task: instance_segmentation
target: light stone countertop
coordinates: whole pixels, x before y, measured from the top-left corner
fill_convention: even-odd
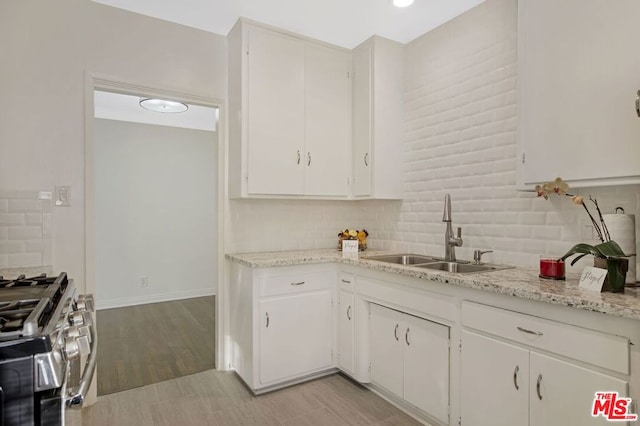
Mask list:
[[[253,268],[263,268],[311,264],[332,263],[348,264],[379,271],[383,271],[423,279],[435,281],[488,292],[507,295],[627,318],[640,320],[640,288],[625,288],[625,294],[604,292],[600,293],[584,290],[578,287],[578,274],[568,275],[566,281],[545,280],[538,277],[538,270],[534,268],[514,268],[489,272],[460,274],[392,264],[371,260],[362,259],[362,256],[368,256],[393,253],[370,250],[361,254],[358,260],[342,258],[342,253],[335,249],[311,250],[226,254],[226,259]]]

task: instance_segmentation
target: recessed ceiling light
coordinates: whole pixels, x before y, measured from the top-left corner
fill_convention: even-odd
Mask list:
[[[415,0],[393,0],[393,5],[401,8],[409,6],[414,3],[412,2]]]
[[[139,101],[140,106],[146,109],[157,112],[166,113],[179,113],[184,112],[188,110],[188,105],[184,104],[184,103],[166,100],[149,98],[144,98]]]

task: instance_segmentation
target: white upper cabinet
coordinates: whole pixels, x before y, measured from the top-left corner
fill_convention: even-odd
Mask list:
[[[229,142],[229,167],[230,195],[234,197],[304,196],[330,198],[347,198],[348,190],[351,132],[351,56],[347,50],[308,40],[240,20],[229,33]]]
[[[304,168],[302,158],[304,148],[305,64],[305,47],[303,42],[281,34],[250,28],[248,34],[247,75],[248,87],[247,129],[248,147],[248,185],[247,192],[251,194],[302,194],[304,190]]]
[[[640,14],[640,3],[636,0],[619,0],[612,2],[597,0],[519,0],[519,46],[518,50],[519,118],[518,187],[524,189],[560,176],[576,187],[632,183],[640,183],[640,119],[636,110],[635,101],[640,85],[640,57],[638,53],[638,18]]]
[[[305,193],[309,195],[328,196],[347,196],[350,154],[351,130],[351,59],[347,52],[307,43],[305,47],[305,70],[304,107],[305,121]]]
[[[404,90],[404,45],[375,35],[356,48],[353,55],[354,72],[353,93],[353,175],[352,192],[354,197],[397,199],[402,197],[403,108]]]

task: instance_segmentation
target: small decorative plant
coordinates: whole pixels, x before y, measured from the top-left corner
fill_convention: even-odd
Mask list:
[[[338,234],[338,246],[339,250],[342,250],[342,240],[358,240],[359,251],[364,251],[367,247],[367,242],[366,240],[369,234],[365,229],[359,230],[355,230],[345,229]]]
[[[563,255],[560,260],[564,260],[574,255],[577,255],[570,264],[573,265],[579,260],[587,255],[592,255],[598,259],[603,259],[606,263],[608,271],[608,280],[614,291],[623,291],[626,272],[626,267],[628,267],[628,260],[624,259],[625,254],[618,244],[612,240],[598,204],[597,200],[589,196],[588,201],[592,203],[597,213],[598,220],[596,220],[587,206],[584,197],[568,193],[569,185],[560,178],[556,178],[555,181],[546,183],[535,187],[538,196],[547,199],[550,194],[570,197],[573,203],[582,206],[589,217],[600,243],[596,245],[592,245],[584,243],[576,244]],[[620,290],[620,277],[621,279],[621,286],[622,290]],[[621,266],[623,260],[625,265]]]

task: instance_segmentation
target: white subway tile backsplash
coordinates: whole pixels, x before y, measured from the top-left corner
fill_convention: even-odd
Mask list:
[[[38,226],[22,226],[20,227],[9,227],[8,234],[8,238],[11,240],[31,240],[42,239],[42,227]]]
[[[9,199],[9,212],[17,212],[21,213],[30,212],[42,212],[42,207],[43,201],[36,199]]]
[[[24,225],[26,221],[25,214],[21,213],[0,213],[0,226],[20,225]]]
[[[18,254],[8,254],[8,268],[14,268],[21,267],[29,265],[42,265],[42,253],[22,253]]]
[[[52,261],[51,218],[51,200],[41,200],[37,191],[0,191],[0,267],[6,268],[51,265]]]

